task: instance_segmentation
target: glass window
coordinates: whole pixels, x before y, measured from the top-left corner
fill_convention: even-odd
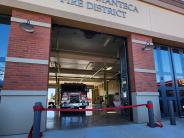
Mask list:
[[[166,90],[166,93],[167,97],[172,97],[176,94],[173,93],[176,93],[172,90]]]
[[[154,50],[154,56],[155,68],[156,72],[160,71],[159,70],[158,63],[158,55],[157,51],[159,50],[155,49]]]
[[[2,60],[5,60],[5,58],[7,54],[8,39],[9,33],[9,25],[5,24],[0,24],[0,56]]]
[[[184,87],[184,77],[182,76],[176,76],[176,81],[178,85],[178,87]]]
[[[160,87],[161,84],[159,83],[161,82],[160,79],[160,75],[157,74],[156,77],[157,87]]]
[[[184,99],[183,97],[180,101],[181,107],[182,112],[184,112]]]
[[[9,20],[10,22],[9,18],[5,17],[7,16],[2,16],[0,15],[1,20],[0,21],[0,89],[2,89],[4,79],[5,65],[5,60],[7,53],[8,42],[10,29]]]
[[[183,73],[182,68],[181,56],[180,55],[179,50],[175,50],[177,49],[173,50],[173,54],[174,68],[176,73]]]
[[[165,86],[170,87],[174,86],[173,85],[173,80],[171,75],[164,75],[164,82]]]
[[[171,70],[171,65],[169,56],[169,52],[167,47],[162,47],[161,50],[161,58],[162,62],[163,72],[169,72],[170,74]]]
[[[184,97],[184,90],[180,90],[179,93],[180,96],[183,97]]]

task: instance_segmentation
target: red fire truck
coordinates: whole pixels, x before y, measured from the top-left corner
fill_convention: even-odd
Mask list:
[[[88,104],[89,104],[87,98],[87,86],[85,84],[79,83],[80,84],[76,83],[64,83],[66,84],[61,84],[61,103],[60,107],[63,108],[78,108],[76,109],[80,108],[85,109]]]

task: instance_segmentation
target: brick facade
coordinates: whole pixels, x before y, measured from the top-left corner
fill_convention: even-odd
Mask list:
[[[30,33],[26,32],[20,28],[19,23],[13,22],[11,22],[11,27],[7,58],[8,57],[19,58],[33,59],[40,60],[49,60],[50,43],[51,33],[51,28],[49,28],[38,26],[34,26],[35,31],[34,33]],[[16,62],[10,62],[8,60],[6,64],[5,77],[3,89],[6,90],[47,90],[48,88],[48,65],[40,64],[35,64]],[[12,17],[17,17],[23,19],[27,19],[35,21],[47,23],[51,23],[51,17],[44,15],[31,12],[28,12],[20,10],[14,10],[16,9],[12,10]]]
[[[7,62],[6,65],[6,72],[4,84],[4,90],[47,90],[48,88],[48,65],[29,64],[23,63],[19,63]]]
[[[154,64],[153,51],[151,50],[148,51],[144,50],[143,51],[144,45],[133,42],[133,40],[137,40],[147,42],[152,42],[152,38],[150,37],[140,35],[136,34],[131,34],[128,39],[128,49],[129,67],[129,74],[130,78],[131,92],[155,92],[157,91],[155,74],[154,73],[140,72],[136,72],[135,69],[142,69],[153,70],[155,69]]]
[[[48,60],[49,58],[49,53],[50,35],[50,29],[48,28],[40,27],[36,26],[34,27],[35,31],[34,33],[28,33],[21,29],[19,25],[19,23],[12,22],[11,25],[11,31],[9,41],[8,53],[7,56],[10,57],[29,58],[35,59],[39,59]]]

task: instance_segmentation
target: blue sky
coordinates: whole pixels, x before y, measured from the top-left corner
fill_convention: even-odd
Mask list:
[[[8,37],[10,29],[9,25],[4,24],[0,24],[0,57],[6,57],[7,52],[8,40],[9,37]]]
[[[4,24],[0,24],[0,86],[2,86],[2,82],[4,78],[3,72],[4,74],[5,61],[4,63],[5,58],[2,57],[6,57],[7,53],[8,41],[10,29],[9,25]]]

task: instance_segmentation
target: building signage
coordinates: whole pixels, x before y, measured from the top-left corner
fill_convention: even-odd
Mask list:
[[[95,0],[94,2],[82,0],[60,0],[61,3],[73,6],[76,6],[81,8],[85,8],[89,10],[92,10],[96,12],[100,12],[106,14],[123,18],[126,18],[128,13],[131,12],[135,13],[139,13],[138,8],[134,5],[130,3],[126,2],[125,2],[122,0]]]

